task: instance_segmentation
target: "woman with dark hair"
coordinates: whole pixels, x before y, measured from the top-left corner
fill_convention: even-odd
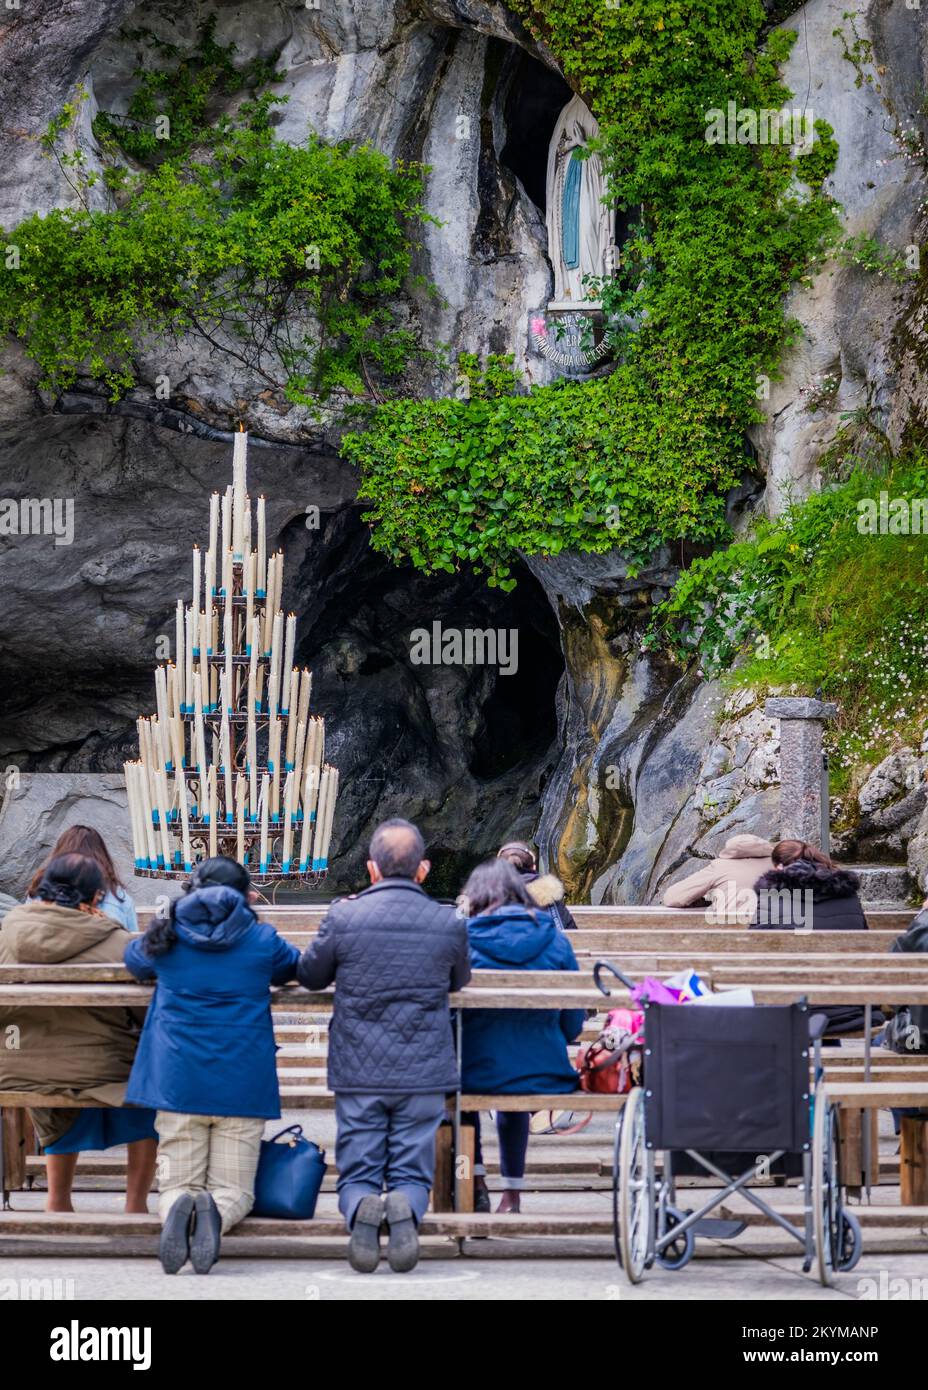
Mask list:
[[[280,1104],[269,987],[294,980],[301,953],[256,918],[252,905],[257,899],[244,866],[221,855],[196,864],[182,897],[172,902],[168,916],[151,924],[142,940],[129,942],[124,963],[137,979],[157,982],[127,1091],[131,1101],[156,1108],[161,1166],[159,1209],[162,1221],[160,1256],[165,1273],[177,1273],[189,1257],[196,1272],[206,1274],[219,1256],[220,1237],[251,1211],[264,1120],[280,1118]]]
[[[511,841],[503,845],[497,853],[497,858],[508,861],[520,874],[532,900],[536,905],[550,911],[556,926],[564,930],[576,929],[576,923],[564,902],[564,885],[554,874],[538,874],[536,855],[527,842]]]
[[[128,931],[135,934],[138,930],[137,917],[134,903],[118,876],[113,861],[101,836],[95,829],[82,825],[74,825],[65,830],[60,836],[48,858],[35,874],[27,891],[27,897],[32,900],[38,896],[37,890],[47,866],[54,858],[68,854],[75,854],[94,860],[103,875],[104,894],[99,905],[100,911],[120,923]]]
[[[466,1010],[463,1019],[462,1091],[481,1094],[568,1093],[578,1089],[578,1076],[566,1048],[581,1032],[585,1017],[584,1010]],[[472,964],[475,970],[579,970],[567,936],[557,928],[550,913],[537,907],[521,874],[503,857],[478,865],[468,878],[458,905],[467,919]],[[519,1212],[531,1116],[526,1112],[498,1112],[496,1121],[501,1155],[500,1164],[504,1187],[499,1212]],[[479,1116],[474,1115],[475,1137],[476,1210],[490,1210],[480,1143]]]
[[[155,1166],[156,1139],[153,1110],[128,1108],[123,1102],[145,1011],[122,1008],[24,1007],[0,1007],[0,1031],[17,1040],[17,1046],[0,1049],[0,1089],[68,1093],[83,1101],[92,1100],[107,1108],[32,1108],[32,1120],[47,1157],[48,1211],[71,1212],[71,1190],[79,1153],[128,1144],[127,1212],[145,1212]],[[9,910],[0,929],[0,964],[35,964],[120,963],[125,949],[125,933],[117,922],[99,910],[106,886],[103,875],[95,859],[71,853],[51,859],[33,888],[32,900]]]
[[[756,880],[757,908],[752,927],[761,929],[854,931],[867,929],[867,921],[858,895],[859,879],[855,873],[841,867],[814,845],[794,839],[785,839],[775,844],[771,853],[773,869]],[[858,1005],[812,1005],[814,1011],[826,1014],[829,1020],[827,1034],[832,1036],[859,1031],[864,1025],[864,1012]],[[873,1010],[873,1024],[883,1022],[882,1013]]]

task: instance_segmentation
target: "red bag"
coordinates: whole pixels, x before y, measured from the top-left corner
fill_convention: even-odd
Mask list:
[[[580,1089],[590,1093],[625,1094],[641,1082],[642,1045],[643,1041],[643,1015],[640,1011],[620,1008],[608,1012],[605,1026],[599,1038],[587,1047],[578,1050],[576,1063],[580,1076]]]

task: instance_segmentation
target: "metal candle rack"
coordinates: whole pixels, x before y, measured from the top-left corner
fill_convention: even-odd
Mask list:
[[[247,489],[247,435],[242,431],[235,436],[232,486],[211,498],[209,547],[193,550],[193,604],[178,600],[175,618],[175,660],[155,671],[156,713],[138,719],[139,759],[125,764],[125,769],[137,875],[161,878],[186,878],[197,859],[224,853],[247,865],[255,884],[320,884],[326,875],[338,785],[338,771],[324,762],[325,721],[309,714],[312,674],[293,665],[296,617],[282,612],[283,555],[267,555],[264,497],[257,500],[257,546],[252,549],[252,511]]]

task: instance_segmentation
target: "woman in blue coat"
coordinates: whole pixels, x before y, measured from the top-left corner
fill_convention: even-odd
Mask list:
[[[585,1020],[584,1010],[467,1010],[463,1014],[462,1091],[473,1094],[570,1093],[578,1088],[578,1074],[568,1056],[567,1045],[579,1036]],[[462,901],[467,920],[473,969],[578,971],[576,958],[567,936],[558,929],[550,912],[537,908],[521,875],[506,859],[496,858],[476,867],[464,887]],[[526,1112],[497,1112],[501,1172],[505,1185],[498,1211],[519,1212],[531,1116]],[[480,1146],[479,1117],[473,1117],[477,1128],[475,1162],[477,1210],[490,1210]]]
[[[159,1140],[161,1260],[165,1273],[176,1273],[189,1257],[197,1273],[207,1273],[219,1255],[220,1235],[241,1220],[253,1206],[255,1177],[265,1121],[281,1116],[269,988],[294,979],[300,951],[283,941],[272,927],[258,921],[250,904],[255,898],[246,868],[229,858],[215,857],[196,865],[183,897],[172,902],[169,918],[155,921],[142,940],[129,943],[124,964],[141,981],[157,981],[128,1085],[127,1101],[156,1109]]]

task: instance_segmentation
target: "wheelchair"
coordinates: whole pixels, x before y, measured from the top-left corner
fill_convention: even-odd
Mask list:
[[[617,1261],[629,1281],[637,1284],[655,1261],[666,1270],[682,1269],[693,1256],[696,1234],[729,1240],[744,1231],[746,1222],[709,1217],[709,1212],[738,1192],[804,1248],[803,1273],[815,1267],[821,1284],[832,1285],[835,1273],[851,1271],[861,1256],[861,1224],[845,1204],[841,1178],[839,1111],[825,1096],[819,1041],[827,1021],[823,1015],[809,1015],[808,1004],[744,1007],[654,1004],[644,1000],[643,1083],[629,1092],[617,1122],[613,1161],[613,1230]],[[775,1166],[802,1178],[804,1226],[799,1228],[746,1185]],[[698,1210],[683,1211],[678,1204],[674,1180],[684,1172],[712,1175],[722,1184]],[[596,962],[593,979],[604,995],[612,993],[600,977],[607,970],[631,990],[635,984],[608,962]],[[660,1173],[655,1159],[664,1155]]]

